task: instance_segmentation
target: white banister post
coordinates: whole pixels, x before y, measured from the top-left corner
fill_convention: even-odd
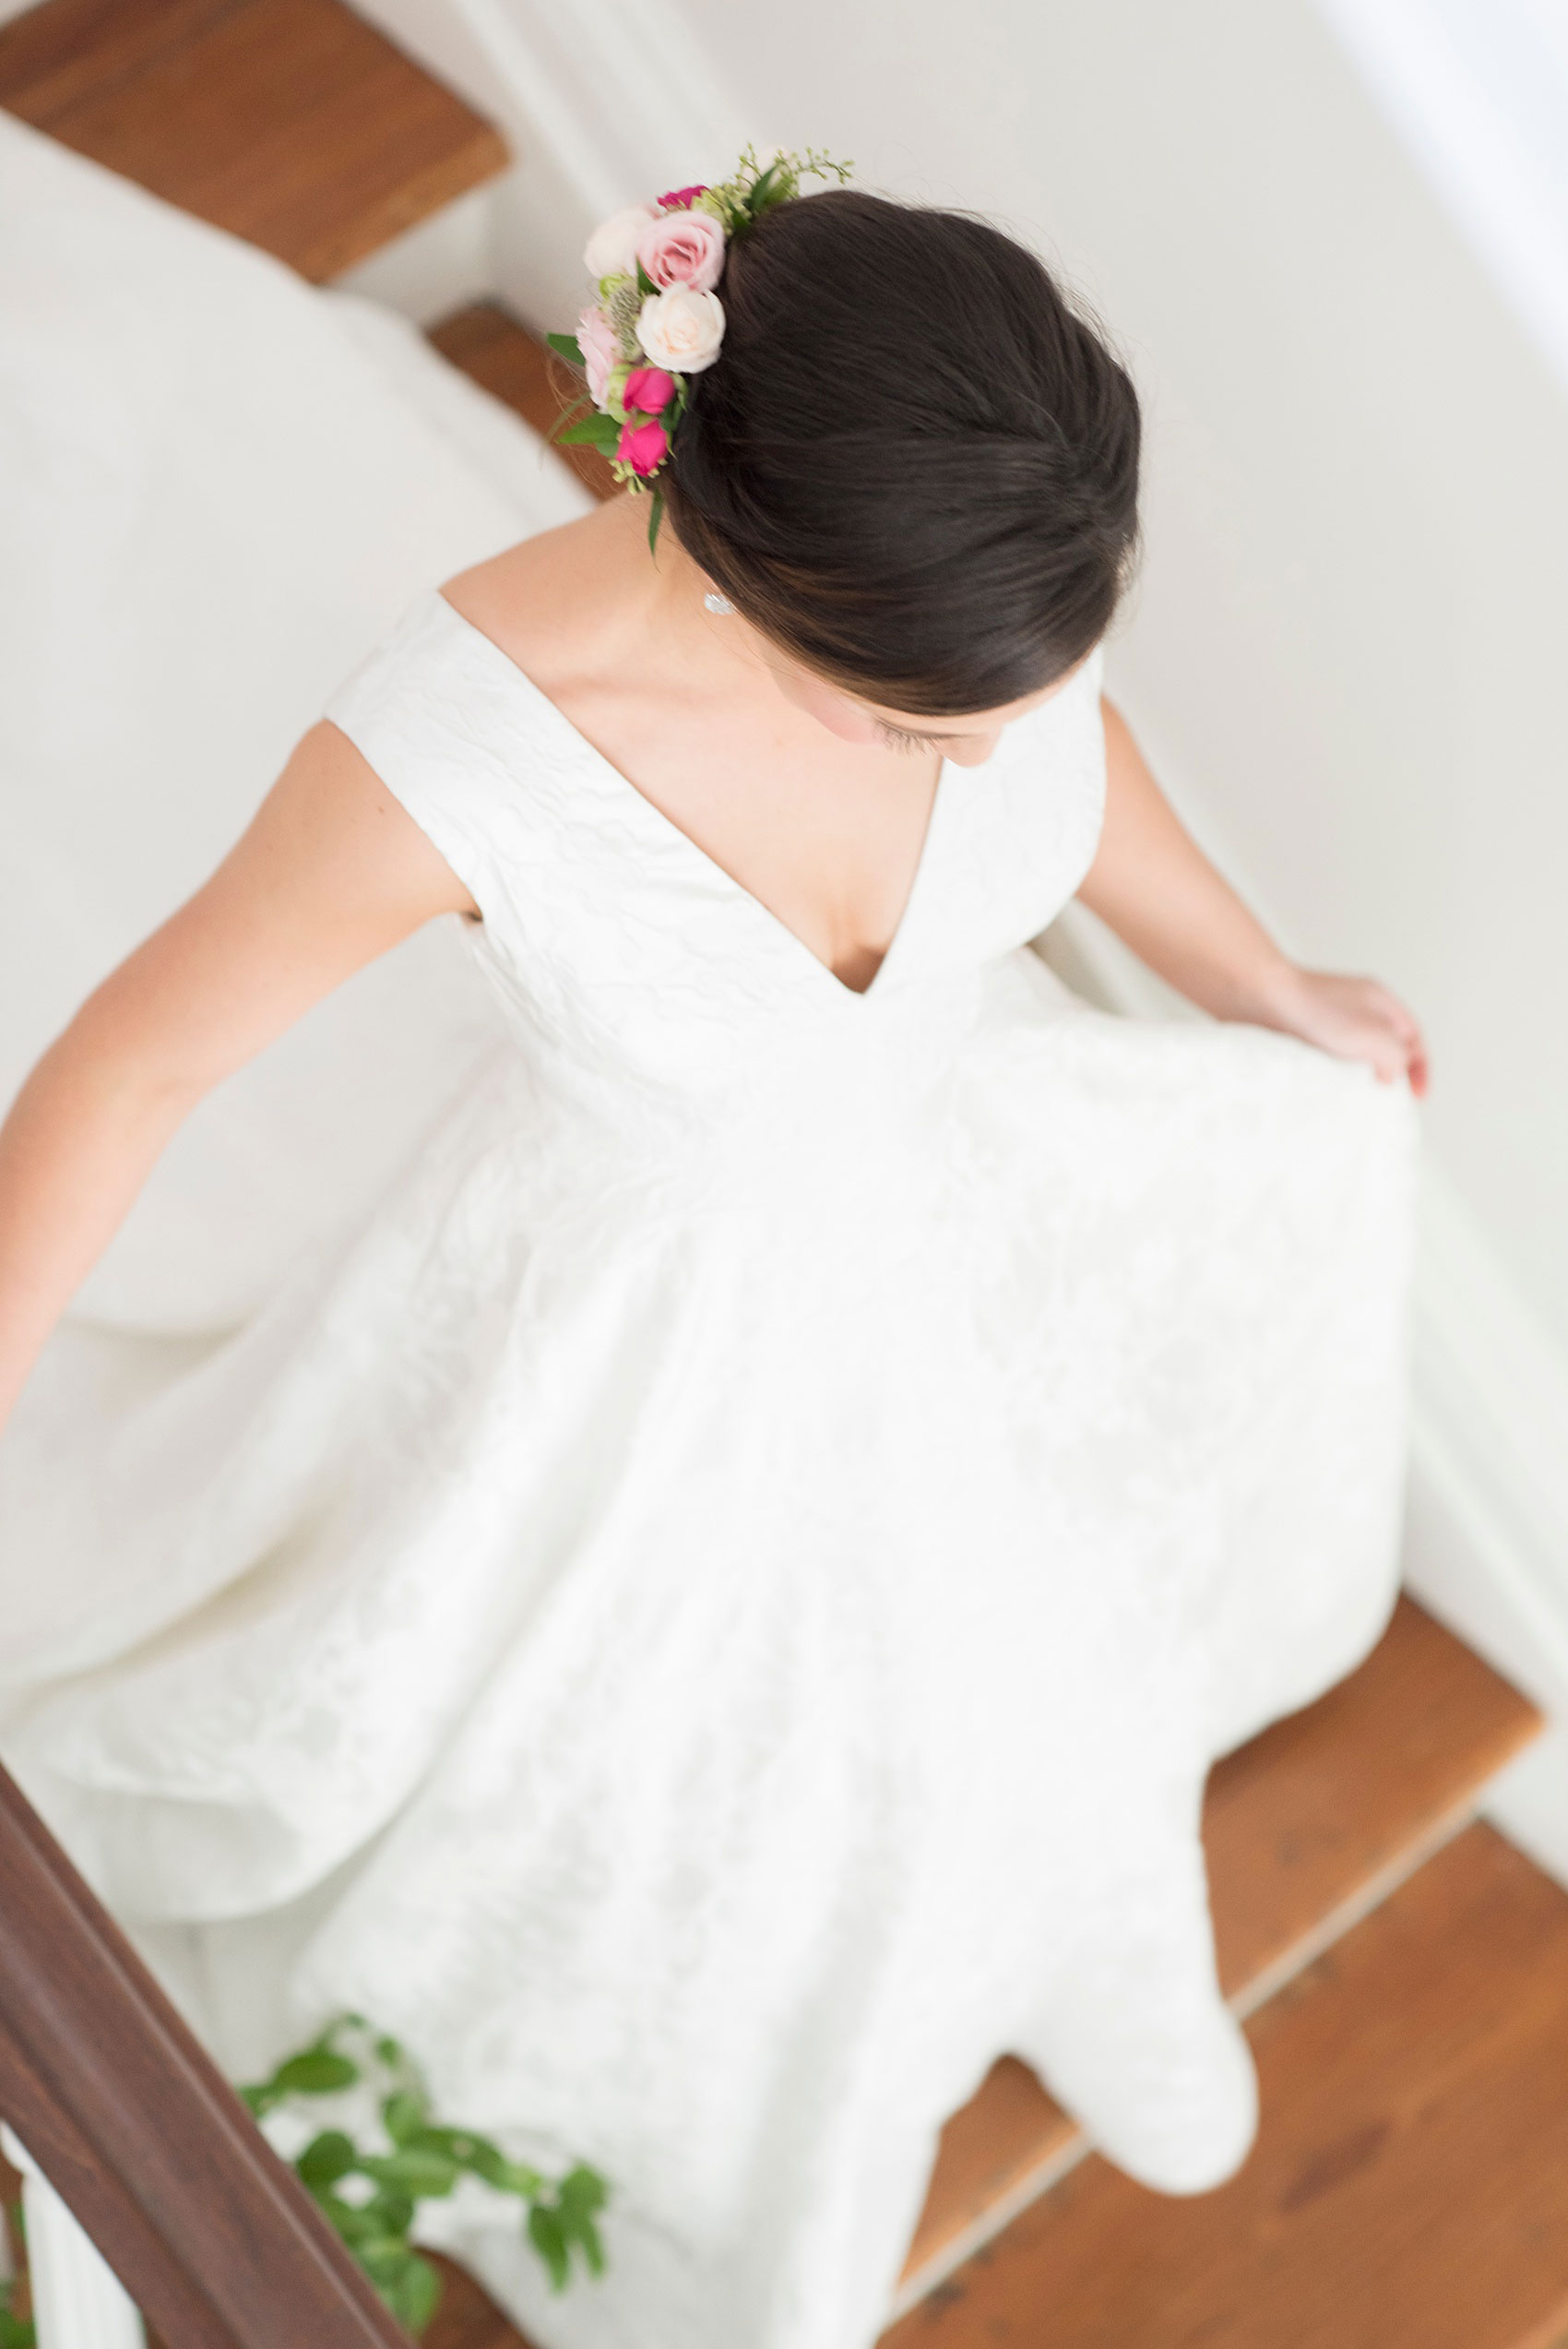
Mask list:
[[[0,2145],[22,2177],[29,2271],[38,2349],[146,2349],[141,2317],[122,2284],[69,2209],[9,2128],[0,2123]]]

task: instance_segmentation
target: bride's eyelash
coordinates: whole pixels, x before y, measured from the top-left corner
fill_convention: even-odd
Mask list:
[[[933,746],[936,737],[897,727],[878,719],[877,724],[880,739],[888,746],[904,752]]]

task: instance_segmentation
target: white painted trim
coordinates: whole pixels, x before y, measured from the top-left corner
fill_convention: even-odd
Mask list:
[[[1414,1315],[1413,1472],[1418,1505],[1426,1514],[1411,1527],[1411,1585],[1550,1711],[1568,1713],[1568,1366],[1516,1291],[1457,1194],[1432,1170],[1425,1186]]]
[[[102,2257],[65,2203],[11,2130],[0,2123],[0,2141],[8,2159],[22,2176],[29,2271],[39,2349],[145,2349],[145,2332],[139,2312]]]

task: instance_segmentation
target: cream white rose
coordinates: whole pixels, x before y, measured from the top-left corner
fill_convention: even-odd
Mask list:
[[[725,328],[725,315],[719,298],[711,292],[699,292],[683,283],[646,298],[638,316],[637,338],[644,352],[654,364],[675,373],[691,374],[706,370],[718,356]]]
[[[584,266],[596,280],[617,275],[635,275],[637,267],[636,253],[638,238],[659,215],[654,208],[646,204],[627,207],[607,218],[592,233],[584,252]]]

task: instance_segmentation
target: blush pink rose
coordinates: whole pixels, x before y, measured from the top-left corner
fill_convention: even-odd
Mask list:
[[[636,258],[653,284],[661,291],[680,284],[700,292],[710,292],[718,282],[724,264],[725,238],[722,227],[709,213],[686,210],[665,213],[647,226],[636,236]]]
[[[623,429],[616,451],[619,460],[631,466],[639,476],[646,477],[653,473],[668,454],[669,439],[663,426],[657,422],[647,422],[636,426],[629,424]]]
[[[583,356],[589,395],[596,406],[603,407],[609,376],[621,358],[618,340],[608,317],[602,310],[593,307],[582,311],[578,323],[577,339]]]
[[[695,184],[680,189],[669,191],[655,199],[659,209],[666,211],[689,208],[697,197],[707,192],[707,184]]]
[[[675,386],[672,375],[659,367],[639,367],[628,376],[622,394],[623,403],[628,411],[636,411],[653,417],[659,416],[675,397]]]

